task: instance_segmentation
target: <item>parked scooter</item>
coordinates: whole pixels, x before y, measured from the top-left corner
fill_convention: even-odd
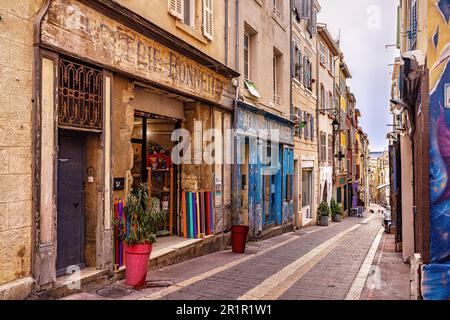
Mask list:
[[[385,207],[387,208],[382,212],[383,216],[383,220],[382,224],[384,228],[386,233],[390,233],[391,232],[392,220],[391,215],[391,211],[389,207]]]

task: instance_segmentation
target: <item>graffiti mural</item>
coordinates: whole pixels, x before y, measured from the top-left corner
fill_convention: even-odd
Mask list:
[[[429,122],[430,134],[430,259],[431,264],[424,267],[423,288],[422,288],[424,299],[450,299],[450,239],[449,235],[450,229],[450,118],[449,91],[447,87],[450,86],[450,66],[449,62],[450,50],[450,32],[449,28],[450,0],[428,0],[428,37],[429,48],[427,53],[428,65],[430,72],[430,118]]]

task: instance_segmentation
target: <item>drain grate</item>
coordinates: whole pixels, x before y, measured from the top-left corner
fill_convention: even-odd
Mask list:
[[[132,291],[128,289],[122,287],[116,286],[110,286],[112,287],[108,287],[97,290],[96,293],[97,295],[108,298],[118,298],[126,296],[132,293]]]
[[[175,282],[171,280],[150,280],[146,282],[146,286],[150,288],[154,288],[167,287],[171,286],[175,284]]]

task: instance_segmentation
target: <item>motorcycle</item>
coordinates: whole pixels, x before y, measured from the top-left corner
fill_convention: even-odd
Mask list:
[[[392,221],[391,217],[391,213],[390,209],[384,209],[382,215],[383,213],[383,219],[382,224],[384,228],[386,233],[390,233],[391,231]]]

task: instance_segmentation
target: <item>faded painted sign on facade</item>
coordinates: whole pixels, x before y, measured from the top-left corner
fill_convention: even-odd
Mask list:
[[[113,20],[80,3],[69,0],[54,0],[50,6],[41,28],[41,41],[45,44],[80,56],[110,67],[165,86],[226,106],[231,106],[233,96],[231,92],[231,85],[228,79],[208,68]]]

